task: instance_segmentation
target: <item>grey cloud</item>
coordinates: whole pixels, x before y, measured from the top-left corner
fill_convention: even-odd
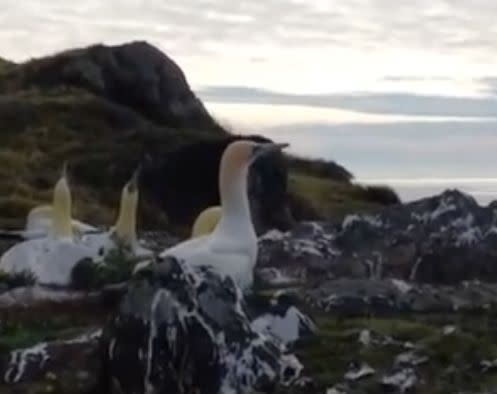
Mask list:
[[[497,146],[497,121],[491,122],[400,122],[377,124],[343,124],[337,125],[322,123],[289,124],[264,128],[261,132],[275,140],[289,142],[292,149],[298,154],[305,156],[322,157],[335,160],[344,165],[358,177],[397,177],[401,178],[418,177],[494,177],[497,160],[495,153]]]
[[[29,50],[46,51],[44,40],[52,27],[58,32],[63,28],[66,35],[72,29],[77,32],[78,40],[90,42],[119,37],[140,38],[152,37],[166,41],[179,41],[185,53],[202,46],[198,44],[219,41],[241,45],[245,42],[272,42],[290,46],[320,45],[324,48],[337,46],[374,47],[381,48],[400,44],[404,47],[444,49],[474,46],[485,49],[497,49],[497,44],[493,38],[497,32],[494,20],[497,10],[497,3],[482,0],[446,2],[441,0],[421,0],[414,2],[394,2],[387,0],[352,0],[338,3],[328,10],[319,10],[312,1],[270,0],[244,0],[236,2],[229,0],[172,0],[165,2],[161,0],[129,1],[108,0],[104,1],[90,0],[80,4],[70,4],[61,0],[46,1],[42,0],[5,0],[0,18],[3,32],[19,28],[40,34],[27,44],[32,46]],[[247,21],[242,23],[230,17],[234,15],[245,16]],[[17,53],[18,49],[12,48],[8,42],[4,42],[1,47]]]
[[[483,92],[497,97],[497,76],[486,76],[488,77],[483,77],[478,80],[486,86],[483,88]]]
[[[313,95],[302,95],[278,93],[265,90],[245,87],[213,87],[200,88],[197,92],[202,99],[209,102],[261,103],[270,104],[297,105],[326,108],[335,108],[351,110],[367,113],[407,115],[442,116],[473,117],[492,117],[497,118],[497,97],[476,98],[418,95],[406,93],[367,93],[345,94]]]
[[[389,75],[391,76],[386,76],[383,78],[381,78],[385,81],[392,82],[411,82],[432,81],[449,81],[453,80],[452,78],[443,76],[414,76],[393,75]]]

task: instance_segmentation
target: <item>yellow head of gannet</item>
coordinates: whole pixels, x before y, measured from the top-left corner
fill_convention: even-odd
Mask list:
[[[197,217],[192,227],[191,238],[195,238],[200,236],[209,234],[213,231],[220,219],[222,212],[221,206],[213,206],[207,208],[200,213]]]
[[[141,170],[140,165],[134,172],[132,176],[123,189],[121,195],[120,209],[117,221],[114,227],[115,234],[118,239],[125,244],[132,245],[136,242],[136,233],[137,211],[139,194],[138,185],[139,177]]]
[[[222,228],[227,233],[244,223],[245,226],[250,221],[250,227],[253,228],[249,213],[248,192],[247,194],[248,171],[250,166],[259,158],[273,152],[279,151],[290,145],[286,143],[260,143],[249,140],[239,140],[228,145],[223,154],[220,165],[219,178],[219,187],[222,209],[223,213],[216,230]]]
[[[71,194],[67,179],[67,162],[64,162],[61,177],[55,185],[53,195],[53,235],[58,238],[68,237],[72,238],[73,234],[72,228],[71,207]]]

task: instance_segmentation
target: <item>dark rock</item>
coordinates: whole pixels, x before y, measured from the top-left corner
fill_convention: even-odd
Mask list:
[[[364,316],[372,315],[379,316],[397,316],[409,313],[480,313],[497,306],[497,284],[481,283],[477,281],[460,283],[452,286],[409,283],[395,279],[350,279],[343,278],[324,282],[318,287],[301,290],[298,294],[310,304],[328,313],[345,317]]]
[[[254,331],[247,316],[240,292],[229,279],[221,281],[220,277],[207,270],[192,271],[173,259],[167,259],[138,272],[122,302],[119,312],[105,331],[105,344],[109,358],[106,363],[107,377],[102,383],[102,392],[107,391],[112,381],[119,386],[122,393],[142,393],[152,391],[159,393],[178,393],[183,392],[218,393],[221,388],[226,392],[247,393],[255,391],[269,392],[280,384],[290,383],[299,375],[301,366],[293,355],[287,354],[284,346],[276,338]]]
[[[403,394],[410,390],[418,384],[418,378],[414,369],[409,367],[407,368],[396,368],[390,371],[384,375],[381,379],[381,383],[388,393],[389,392]]]
[[[340,223],[309,222],[300,224],[287,233],[271,231],[260,238],[260,250],[258,267],[280,269],[280,276],[308,282],[321,282],[336,277],[361,278],[384,278],[388,277],[432,283],[454,284],[466,280],[479,279],[489,281],[497,281],[497,235],[496,216],[492,207],[480,207],[472,197],[456,191],[449,190],[437,196],[402,205],[390,206],[369,215],[349,215]]]
[[[63,52],[47,58],[37,59],[17,67],[15,71],[16,83],[25,88],[36,86],[44,88],[71,86],[82,88],[119,104],[132,108],[146,117],[159,123],[175,127],[186,127],[222,130],[210,116],[201,102],[191,90],[183,72],[174,61],[159,50],[146,42],[137,41],[116,46],[94,45],[89,47]]]
[[[163,208],[172,224],[191,226],[198,214],[207,207],[220,204],[218,180],[219,168],[222,155],[228,144],[238,139],[245,138],[260,142],[270,142],[271,140],[258,136],[230,136],[228,137],[211,139],[187,144],[156,157],[152,157],[144,164],[141,179],[144,196],[155,202]],[[270,228],[288,229],[293,222],[289,211],[287,197],[287,167],[281,153],[276,153],[269,156],[260,158],[252,166],[249,175],[249,194],[254,223],[258,234]]]
[[[276,337],[286,345],[290,346],[298,341],[305,340],[316,334],[317,328],[315,321],[309,316],[302,312],[306,308],[297,295],[287,291],[277,291],[273,294],[255,293],[248,295],[245,299],[247,307],[247,315],[251,321],[251,325],[254,330],[258,332],[266,332]]]
[[[31,347],[12,351],[7,354],[0,355],[0,382],[8,385],[3,387],[1,392],[14,393],[33,393],[33,386],[37,385],[47,387],[52,385],[52,391],[68,393],[83,393],[95,386],[100,367],[99,340],[102,331],[97,330],[69,340],[58,340],[50,342],[43,342]]]

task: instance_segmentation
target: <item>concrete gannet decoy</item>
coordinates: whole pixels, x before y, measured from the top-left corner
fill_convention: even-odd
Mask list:
[[[214,229],[221,218],[222,210],[221,206],[211,206],[202,211],[197,217],[192,227],[191,238],[196,238],[200,236],[210,234]]]
[[[90,234],[82,236],[82,243],[96,251],[95,257],[100,256],[101,259],[106,256],[110,251],[119,247],[123,247],[129,250],[131,254],[138,257],[151,256],[153,252],[143,247],[139,244],[136,231],[137,223],[137,214],[139,194],[138,183],[141,167],[138,167],[134,172],[129,180],[122,189],[118,216],[115,225],[105,232],[97,234]]]
[[[276,143],[258,143],[248,140],[238,140],[228,145],[223,154],[221,160],[219,174],[219,186],[222,214],[220,219],[212,233],[188,240],[163,251],[160,255],[161,259],[169,256],[174,257],[185,264],[195,267],[206,266],[215,270],[223,276],[230,276],[242,290],[248,290],[253,284],[253,272],[256,261],[258,248],[256,235],[251,217],[247,188],[249,167],[257,159],[272,152],[279,151],[289,145]]]
[[[53,193],[53,222],[46,237],[28,240],[15,245],[0,257],[0,270],[11,273],[27,270],[33,272],[39,284],[66,285],[70,283],[72,269],[77,262],[86,257],[91,256],[91,250],[75,242],[71,222],[71,210],[72,202],[67,177],[66,164],[64,164],[61,177],[55,185]]]

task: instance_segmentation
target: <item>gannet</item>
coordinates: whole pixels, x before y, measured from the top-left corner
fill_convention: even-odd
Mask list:
[[[221,206],[211,206],[202,211],[197,217],[193,224],[192,229],[191,238],[196,238],[200,236],[209,234],[213,231],[220,219],[222,212]]]
[[[91,234],[83,235],[82,239],[82,243],[96,251],[95,258],[104,258],[108,252],[119,247],[123,247],[130,251],[132,255],[138,257],[151,256],[152,251],[142,247],[139,243],[136,232],[136,228],[138,201],[139,196],[138,183],[139,175],[141,170],[139,166],[134,172],[130,179],[125,185],[122,190],[118,216],[115,225],[111,227],[108,231],[98,234]]]
[[[243,291],[248,290],[253,284],[253,270],[255,266],[257,255],[257,239],[251,216],[247,188],[249,167],[256,160],[264,155],[280,150],[288,146],[288,144],[268,143],[258,143],[248,140],[238,140],[228,145],[221,158],[219,174],[219,186],[222,214],[220,219],[212,233],[188,240],[174,246],[162,252],[159,257],[163,259],[169,256],[173,257],[185,264],[195,267],[206,266],[218,272],[223,277],[230,276]]]
[[[45,236],[50,232],[53,225],[53,218],[54,210],[52,205],[40,205],[35,207],[28,213],[24,230],[25,231],[19,232],[22,237],[28,239],[37,238]],[[96,232],[99,230],[95,227],[72,218],[71,222],[74,235],[81,236],[86,233]]]
[[[62,175],[54,187],[53,196],[53,220],[46,237],[28,240],[15,245],[0,257],[0,270],[11,273],[27,270],[33,272],[39,284],[66,285],[70,283],[72,269],[77,262],[86,257],[91,256],[92,251],[86,247],[76,243],[73,237],[73,231],[71,223],[71,210],[72,202],[67,177],[66,164],[64,163]]]
[[[14,230],[0,231],[0,235],[4,237],[9,237],[19,239],[32,239],[45,237],[52,232],[54,223],[54,206],[47,204],[34,207],[30,210],[27,216],[25,226],[23,230]],[[77,220],[71,219],[73,234],[79,237],[86,233],[92,233],[100,231],[97,228]],[[60,190],[59,193],[70,193],[69,184],[65,188]]]

